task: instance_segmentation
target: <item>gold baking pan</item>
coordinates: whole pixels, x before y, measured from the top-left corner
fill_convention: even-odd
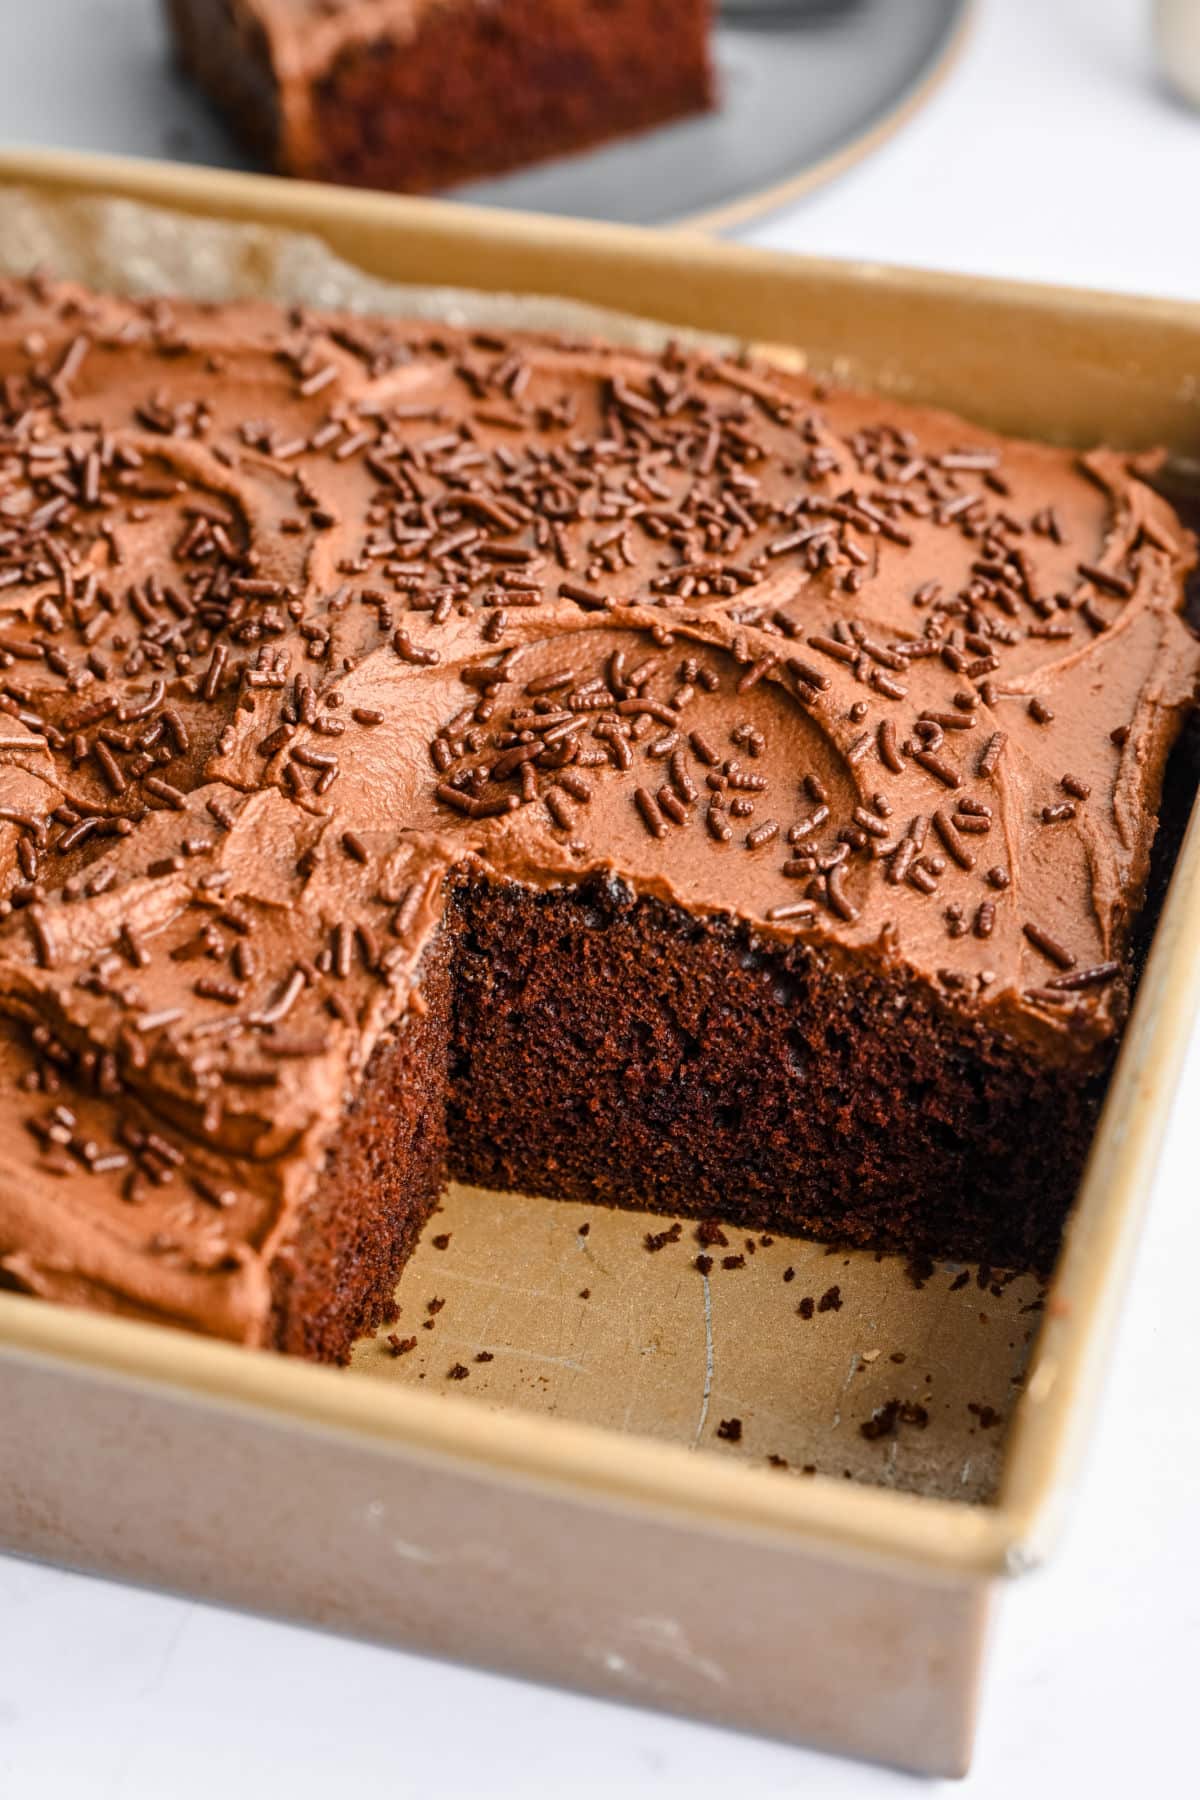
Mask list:
[[[401,1329],[420,1338],[418,1351],[395,1359],[381,1340],[363,1343],[349,1372],[323,1369],[173,1331],[0,1294],[0,1543],[17,1551],[944,1775],[967,1765],[989,1608],[1000,1581],[1043,1559],[1070,1499],[1164,1126],[1200,990],[1200,828],[1193,819],[1178,862],[1054,1282],[1045,1300],[1029,1278],[1003,1285],[777,1239],[702,1301],[688,1242],[648,1255],[639,1215],[453,1190],[432,1238],[421,1245],[400,1286]],[[372,277],[517,294],[550,294],[765,343],[912,398],[947,404],[998,428],[1069,442],[1164,443],[1185,475],[1200,450],[1200,307],[776,256],[680,234],[656,235],[136,162],[0,153],[0,180],[52,197],[114,195],[181,213],[307,232]],[[861,1428],[891,1396],[921,1403],[928,1427],[877,1440]],[[795,1299],[834,1289],[842,1302],[798,1320]],[[736,1443],[718,1433],[734,1415],[745,1427]],[[430,1296],[447,1302],[424,1332]]]

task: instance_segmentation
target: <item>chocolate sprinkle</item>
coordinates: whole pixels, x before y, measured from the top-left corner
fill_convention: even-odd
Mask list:
[[[294,1193],[312,1193],[312,1146],[329,1143],[330,1108],[367,1102],[363,1071],[434,1042],[459,1004],[435,962],[486,888],[552,914],[576,888],[597,894],[586,954],[599,961],[651,903],[737,944],[765,1004],[869,958],[899,993],[930,983],[946,1030],[1053,1048],[1068,1138],[1077,1068],[1095,1072],[1123,1014],[1130,924],[1076,866],[1082,826],[1101,868],[1112,836],[1108,790],[1116,769],[1147,820],[1197,659],[1168,610],[1187,557],[1164,505],[1117,461],[979,442],[964,428],[755,364],[676,346],[658,356],[416,322],[259,310],[253,320],[171,301],[106,301],[41,279],[4,285],[0,503],[0,756],[7,757],[0,915],[21,1119],[70,1100],[81,1122],[30,1146],[32,1198],[81,1180],[115,1249],[114,1301],[270,1338],[264,1244],[297,1243]],[[586,1116],[570,1085],[576,1052],[603,1091],[609,1054],[629,1057],[629,1084],[703,1081],[715,1014],[625,1051],[585,1018],[556,1061],[557,1023],[531,1007],[526,1018],[548,1115]],[[766,1193],[810,1128],[800,1106],[773,1137],[771,1093],[746,1093],[743,1127]],[[812,1106],[829,1106],[822,1053],[801,1020],[786,1052]],[[1126,694],[1153,691],[1162,704],[1114,721],[1116,685],[1097,678],[1111,646]],[[887,1115],[869,1181],[887,1186],[887,1145],[905,1125]],[[681,1240],[674,1224],[645,1238],[654,1252]],[[1029,989],[1026,944],[1051,970]],[[957,1101],[936,1091],[931,1112],[952,1121]]]

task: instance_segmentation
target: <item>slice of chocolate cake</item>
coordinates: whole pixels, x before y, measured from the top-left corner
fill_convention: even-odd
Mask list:
[[[714,100],[709,54],[710,0],[166,0],[167,12],[182,62],[229,117],[240,138],[281,172],[316,179],[405,191],[430,191],[577,150],[709,108]]]
[[[400,1268],[449,1173],[480,1183],[1001,1263],[1046,1263],[1077,1180],[1122,1023],[1165,762],[1194,692],[1198,647],[1179,615],[1193,544],[1171,509],[1120,457],[1002,440],[952,417],[702,353],[635,354],[603,345],[249,307],[129,303],[41,282],[0,286],[0,1106],[0,1272],[20,1289],[335,1360],[388,1313]]]

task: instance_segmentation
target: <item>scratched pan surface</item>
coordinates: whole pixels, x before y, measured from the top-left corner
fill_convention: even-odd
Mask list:
[[[955,1264],[920,1269],[899,1259],[726,1231],[727,1243],[701,1247],[689,1222],[674,1242],[646,1248],[672,1227],[670,1219],[455,1187],[428,1228],[399,1288],[400,1321],[358,1347],[353,1367],[366,1376],[510,1409],[594,1424],[761,1463],[774,1455],[788,1464],[783,1480],[808,1470],[969,1502],[992,1499],[999,1480],[1005,1425],[1015,1403],[1042,1306],[1037,1283],[1028,1275],[1004,1286]],[[699,1253],[714,1259],[707,1275],[694,1267]]]

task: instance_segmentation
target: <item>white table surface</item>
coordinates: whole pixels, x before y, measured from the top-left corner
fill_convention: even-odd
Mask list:
[[[12,1800],[213,1800],[213,1795],[421,1795],[738,1793],[874,1799],[915,1790],[911,1779],[703,1727],[0,1558],[0,1793]],[[1200,1141],[1200,1034],[1180,1094],[1086,1482],[1059,1555],[1006,1597],[991,1667],[969,1800],[1074,1792],[1091,1796],[1195,1793],[1196,1670],[1200,1669],[1200,1430],[1193,1329],[1200,1232],[1195,1180]],[[986,0],[967,57],[922,115],[864,166],[751,234],[770,246],[1200,298],[1200,119],[1168,100],[1156,84],[1147,40],[1149,0]],[[119,145],[120,126],[72,64],[67,14],[101,12],[116,0],[46,0],[45,111],[30,138]],[[28,85],[40,72],[0,60],[0,137],[29,116]]]

